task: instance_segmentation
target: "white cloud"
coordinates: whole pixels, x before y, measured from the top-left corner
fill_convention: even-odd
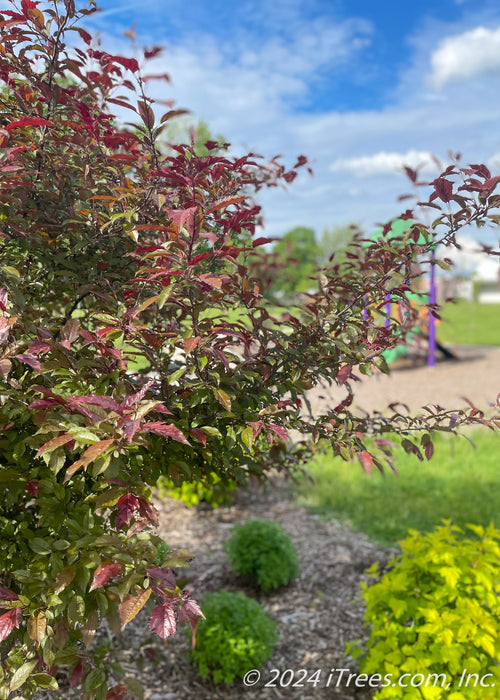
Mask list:
[[[317,71],[327,66],[331,68],[348,62],[354,55],[367,46],[370,27],[365,21],[347,20],[333,24],[327,21],[314,20],[303,26],[295,33],[284,36],[276,35],[257,43],[254,38],[244,34],[238,41],[225,46],[225,54],[232,63],[250,66],[260,73],[267,74],[279,72],[304,77],[310,80]]]
[[[437,166],[430,152],[422,151],[410,150],[405,153],[401,153],[381,151],[373,155],[354,158],[338,159],[329,167],[332,172],[349,171],[360,177],[372,176],[378,174],[396,172],[401,172],[404,167],[417,168],[428,171],[434,171],[438,170]]]
[[[493,257],[486,257],[481,247],[471,236],[465,235],[460,235],[456,238],[461,248],[447,247],[440,247],[438,250],[438,257],[442,259],[446,258],[452,261],[454,265],[454,273],[458,276],[472,276],[477,279],[493,281],[497,281],[499,274],[499,260],[497,256]]]
[[[500,27],[496,29],[490,29],[480,26],[461,34],[444,39],[431,56],[432,71],[429,80],[430,85],[437,89],[441,89],[448,83],[466,80],[483,73],[489,73],[500,70]]]
[[[430,153],[445,159],[449,150],[464,152],[464,163],[493,161],[493,170],[498,172],[500,149],[498,126],[500,115],[500,81],[470,81],[465,100],[460,85],[443,84],[442,99],[430,101],[421,92],[432,46],[437,47],[436,54],[459,37],[442,39],[446,34],[440,31],[441,44],[421,38],[423,48],[419,51],[410,80],[402,81],[400,92],[394,92],[392,103],[384,108],[338,111],[332,110],[309,113],[305,108],[322,72],[359,63],[359,44],[369,39],[369,28],[353,20],[340,22],[335,26],[328,20],[321,25],[313,21],[298,28],[289,25],[286,38],[279,33],[251,42],[239,34],[224,42],[199,32],[188,41],[182,36],[174,36],[164,54],[153,62],[148,73],[170,73],[172,84],[149,83],[148,88],[156,99],[175,99],[177,106],[193,110],[193,121],[200,117],[208,122],[214,134],[223,134],[234,146],[237,153],[252,149],[270,157],[281,152],[287,165],[292,165],[296,156],[303,153],[310,159],[316,177],[299,176],[286,193],[279,188],[259,192],[259,202],[263,204],[267,235],[280,235],[298,225],[309,225],[318,232],[324,228],[356,221],[368,231],[378,223],[398,216],[409,204],[396,201],[409,185],[405,176],[393,177],[405,164],[414,168],[420,164],[424,173],[436,173]],[[129,48],[120,38],[103,36],[103,45],[113,53],[128,52]],[[157,37],[141,37],[137,43],[164,43]],[[484,228],[477,234],[481,240],[489,238]],[[283,12],[289,0],[285,0],[279,6]]]
[[[294,109],[307,103],[324,71],[344,70],[363,50],[369,42],[371,25],[363,19],[348,19],[337,22],[315,20],[298,27],[296,32],[289,27],[286,36],[272,35],[259,41],[242,33],[229,42],[221,42],[209,34],[199,33],[189,42],[179,39],[170,42],[161,56],[149,62],[146,73],[157,74],[168,73],[172,79],[171,85],[148,83],[148,95],[158,99],[175,99],[176,106],[192,110],[194,121],[199,118],[207,121],[214,132],[222,134],[238,146],[243,143],[251,150],[275,152],[269,141],[276,140],[276,132],[271,136],[270,127],[282,124],[293,114]],[[103,37],[103,45],[118,53],[129,52],[128,44],[107,32]],[[138,35],[137,44],[151,44],[151,40]],[[293,156],[298,155],[292,147]]]
[[[497,152],[488,159],[487,163],[486,163],[489,168],[496,171],[500,168],[500,152]]]

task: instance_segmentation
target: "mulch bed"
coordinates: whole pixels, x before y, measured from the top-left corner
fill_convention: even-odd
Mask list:
[[[324,521],[319,516],[296,505],[291,497],[289,485],[282,477],[278,477],[268,486],[239,493],[233,505],[214,509],[201,506],[190,508],[172,498],[158,499],[156,505],[160,512],[159,534],[174,548],[185,547],[194,552],[195,558],[188,570],[176,572],[189,580],[185,588],[192,590],[194,599],[202,602],[204,593],[217,590],[241,591],[257,599],[278,624],[279,640],[272,657],[261,669],[261,679],[254,687],[246,687],[241,680],[229,685],[216,685],[209,679],[201,679],[189,658],[190,643],[180,629],[173,638],[163,641],[149,631],[147,614],[144,610],[115,638],[107,629],[102,632],[112,640],[115,658],[143,687],[145,700],[183,700],[187,698],[231,700],[313,699],[368,700],[374,691],[356,687],[354,676],[349,684],[339,683],[339,669],[347,669],[354,674],[357,670],[356,662],[344,656],[346,642],[365,635],[362,619],[363,611],[359,585],[366,569],[376,561],[386,564],[393,552],[371,542],[366,536],[353,532],[346,526],[333,521]],[[250,519],[266,519],[281,523],[296,545],[301,568],[300,574],[294,583],[265,597],[229,569],[222,546],[235,523],[242,523]],[[82,697],[74,690],[70,690],[64,679],[60,679],[61,693],[39,692],[35,700]],[[316,684],[306,680],[317,670]],[[288,669],[294,672],[282,675]]]
[[[161,514],[159,532],[172,547],[187,547],[197,555],[186,574],[195,599],[202,601],[204,593],[220,590],[241,591],[256,598],[277,622],[280,638],[272,658],[261,670],[261,681],[252,688],[246,688],[240,680],[230,685],[215,685],[209,680],[201,680],[189,659],[189,643],[181,632],[165,643],[149,633],[145,614],[128,625],[119,641],[120,655],[130,673],[142,682],[146,690],[145,697],[151,700],[183,700],[187,697],[225,700],[286,698],[297,699],[305,697],[368,700],[373,692],[354,687],[354,677],[347,688],[342,682],[337,688],[339,673],[333,669],[347,669],[356,673],[356,663],[344,657],[345,643],[363,636],[363,605],[358,596],[363,572],[376,561],[386,563],[392,553],[336,522],[325,522],[318,516],[296,505],[290,497],[287,483],[278,478],[273,485],[261,490],[242,492],[233,506],[214,509],[200,507],[189,509],[181,503],[169,498],[156,502]],[[229,569],[222,546],[234,523],[241,523],[250,518],[267,519],[281,523],[297,548],[302,572],[294,583],[270,595],[262,595]],[[278,674],[271,669],[294,670],[293,682],[299,683],[298,687],[289,687],[291,675],[279,676],[271,686],[266,687]],[[317,685],[305,681],[319,668]],[[133,661],[139,657],[143,660],[142,670],[138,672]],[[305,668],[307,675],[297,672]],[[280,688],[280,677],[285,686]]]

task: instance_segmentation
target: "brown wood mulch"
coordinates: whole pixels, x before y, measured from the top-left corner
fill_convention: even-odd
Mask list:
[[[189,579],[185,590],[192,590],[192,597],[201,603],[206,592],[222,590],[241,591],[259,601],[278,625],[279,639],[271,659],[260,670],[261,680],[252,687],[246,687],[239,679],[230,685],[220,684],[201,678],[189,658],[190,643],[181,630],[164,642],[148,629],[148,614],[143,610],[117,638],[105,629],[114,646],[113,658],[121,663],[127,674],[143,684],[145,700],[184,700],[189,697],[198,700],[287,700],[337,698],[341,700],[368,700],[374,691],[357,687],[354,675],[347,686],[344,682],[348,673],[357,673],[357,663],[344,656],[345,644],[364,635],[362,601],[358,598],[364,571],[376,561],[387,562],[392,552],[371,542],[366,536],[351,531],[348,527],[333,521],[324,521],[317,515],[296,505],[291,497],[289,483],[276,476],[271,485],[238,493],[234,505],[213,509],[202,506],[190,508],[172,498],[158,499],[156,505],[160,512],[159,534],[174,548],[188,548],[196,555],[190,568],[175,572]],[[297,549],[301,570],[295,582],[269,595],[262,594],[230,570],[222,547],[235,523],[242,523],[251,518],[279,522],[291,537]],[[38,693],[35,700],[75,699],[82,696],[75,690],[69,690],[66,679],[60,678],[61,694],[47,691]],[[339,682],[340,669],[344,669],[343,680]]]
[[[290,497],[288,486],[280,477],[272,485],[260,490],[240,493],[234,506],[212,509],[200,507],[189,509],[181,503],[169,498],[156,502],[160,512],[160,532],[172,547],[187,547],[197,555],[186,574],[193,598],[202,601],[204,593],[218,590],[241,591],[257,599],[278,624],[279,640],[272,657],[260,670],[262,679],[253,687],[245,687],[241,680],[229,685],[216,685],[200,678],[189,660],[189,643],[181,633],[164,643],[148,632],[146,616],[142,616],[126,628],[120,641],[121,656],[130,673],[142,681],[146,690],[145,697],[151,700],[179,700],[189,697],[204,699],[239,700],[242,696],[248,700],[261,699],[338,698],[342,700],[368,700],[372,691],[356,688],[353,676],[348,686],[339,681],[339,669],[346,669],[343,678],[357,670],[356,663],[344,657],[345,643],[365,634],[362,621],[363,605],[359,598],[359,586],[364,571],[376,561],[386,562],[392,553],[338,522],[323,520],[318,516],[296,505]],[[279,522],[291,537],[297,549],[301,567],[300,575],[294,583],[266,597],[230,571],[222,546],[235,523],[245,522],[249,518],[267,519]],[[139,673],[132,662],[140,656],[144,661]],[[306,679],[319,671],[308,684]]]

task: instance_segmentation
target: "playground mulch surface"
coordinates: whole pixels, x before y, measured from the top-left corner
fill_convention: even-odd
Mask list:
[[[450,348],[457,358],[452,360],[437,358],[435,367],[428,367],[425,360],[414,361],[410,358],[401,359],[392,365],[390,375],[378,373],[369,377],[354,373],[360,381],[354,381],[353,388],[355,396],[352,408],[356,410],[388,412],[388,407],[391,403],[399,402],[407,405],[413,414],[425,405],[439,405],[446,409],[455,409],[467,407],[466,398],[480,409],[490,413],[500,391],[500,347],[473,346],[462,346],[457,348]],[[310,391],[310,398],[316,411],[337,405],[346,393],[337,387],[322,386]]]

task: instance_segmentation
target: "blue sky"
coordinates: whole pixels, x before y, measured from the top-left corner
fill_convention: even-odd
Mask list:
[[[131,47],[122,33],[134,24],[139,46],[158,44],[167,47],[161,57],[152,61],[151,72],[169,72],[171,84],[149,83],[153,97],[176,100],[177,106],[191,109],[194,122],[201,117],[232,143],[237,154],[249,149],[270,157],[279,153],[290,166],[298,154],[306,154],[315,172],[313,179],[303,173],[286,192],[274,190],[262,195],[267,234],[280,235],[297,225],[309,225],[319,233],[325,228],[355,222],[369,232],[377,223],[398,215],[405,207],[396,197],[408,190],[407,180],[400,173],[402,165],[424,164],[423,175],[431,179],[437,175],[430,153],[447,163],[448,151],[462,152],[464,163],[487,162],[496,173],[500,167],[500,3],[496,0],[420,0],[410,3],[381,0],[193,0],[101,0],[101,12],[90,19],[87,27],[101,34],[104,47],[128,55]],[[481,232],[481,239],[498,241],[498,235]]]

